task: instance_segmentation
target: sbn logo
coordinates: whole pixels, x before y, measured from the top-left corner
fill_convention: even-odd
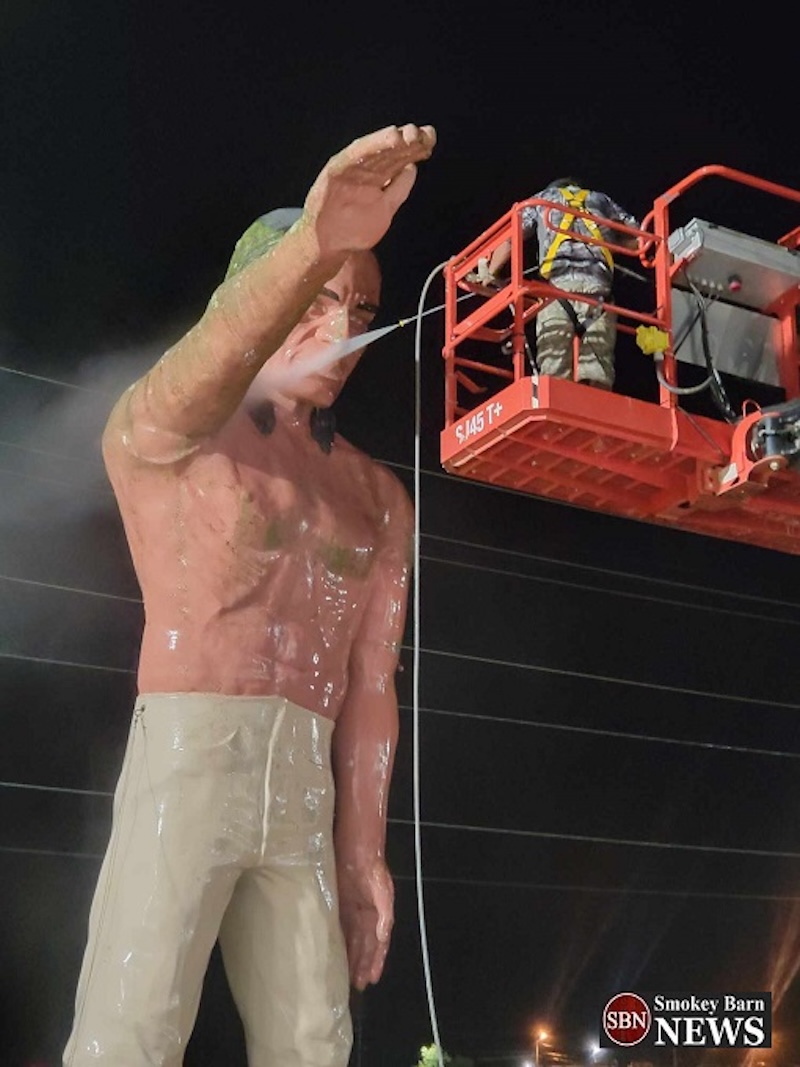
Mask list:
[[[646,1001],[635,993],[623,992],[616,995],[609,1000],[604,1009],[602,1021],[605,1034],[616,1044],[628,1046],[641,1042],[649,1033],[652,1021],[651,1010]]]

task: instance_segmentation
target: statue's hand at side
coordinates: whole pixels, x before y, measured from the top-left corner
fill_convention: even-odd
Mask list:
[[[369,867],[363,868],[341,862],[337,866],[340,918],[346,944],[351,984],[358,990],[364,990],[368,984],[377,982],[381,976],[388,951],[394,918],[394,889],[391,876],[383,859],[377,857]]]

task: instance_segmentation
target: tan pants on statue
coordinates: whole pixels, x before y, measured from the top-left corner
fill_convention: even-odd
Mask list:
[[[570,301],[579,324],[586,327],[580,343],[577,378],[573,373],[575,324],[569,311],[556,299],[543,308],[536,316],[536,357],[539,374],[570,379],[610,390],[613,386],[615,374],[616,315],[606,311],[598,314],[598,309],[583,301]],[[562,276],[552,283],[569,292],[580,292],[590,294],[597,299],[604,294],[597,291],[597,280],[584,277]]]
[[[352,1042],[347,961],[339,920],[332,836],[334,792],[330,763],[330,739],[334,723],[280,698],[229,697],[200,694],[155,694],[138,698],[115,798],[112,832],[90,912],[89,935],[78,987],[73,1030],[64,1053],[66,1067],[180,1067],[193,1028],[210,953],[219,934],[226,974],[245,1029],[249,1067],[346,1067]]]

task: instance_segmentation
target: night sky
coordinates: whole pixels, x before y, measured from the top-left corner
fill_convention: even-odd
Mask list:
[[[325,159],[356,137],[391,123],[432,123],[440,142],[378,251],[385,279],[379,326],[414,314],[425,278],[506,211],[559,174],[576,173],[641,218],[659,194],[698,166],[718,162],[792,187],[798,184],[796,57],[770,10],[635,3],[483,6],[437,3],[305,5],[131,0],[3,1],[0,17],[0,188],[3,212],[0,271],[0,700],[5,743],[0,754],[1,1063],[55,1065],[68,1032],[90,897],[105,842],[133,692],[141,607],[115,506],[100,462],[99,436],[112,399],[200,316],[240,233],[259,213],[301,202]],[[800,801],[797,676],[800,558],[603,515],[462,481],[441,470],[443,318],[433,312],[421,331],[419,756],[425,915],[435,1011],[444,1049],[486,1063],[520,1063],[535,1024],[553,1033],[552,1048],[586,1064],[603,1004],[617,990],[773,991],[777,999],[775,1064],[800,1063]],[[384,979],[353,1004],[357,1035],[352,1064],[409,1067],[431,1034],[415,891],[413,633],[410,619],[400,675],[401,738],[392,793],[388,850],[397,885],[397,925]],[[339,430],[414,486],[415,386],[412,326],[373,345],[338,403]],[[244,1066],[239,1027],[215,956],[186,1064]],[[716,222],[748,233],[761,219],[755,202],[727,188],[701,207]],[[437,277],[427,305],[443,300]]]

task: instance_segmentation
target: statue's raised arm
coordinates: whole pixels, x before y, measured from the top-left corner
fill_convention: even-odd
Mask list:
[[[111,440],[123,440],[143,459],[184,454],[198,439],[218,430],[238,407],[260,370],[293,330],[327,281],[334,277],[351,254],[372,249],[382,238],[415,182],[418,163],[431,155],[436,139],[432,126],[389,126],[358,139],[330,158],[312,185],[299,218],[283,236],[227,277],[214,293],[202,318],[154,367],[121,398],[108,427]]]

